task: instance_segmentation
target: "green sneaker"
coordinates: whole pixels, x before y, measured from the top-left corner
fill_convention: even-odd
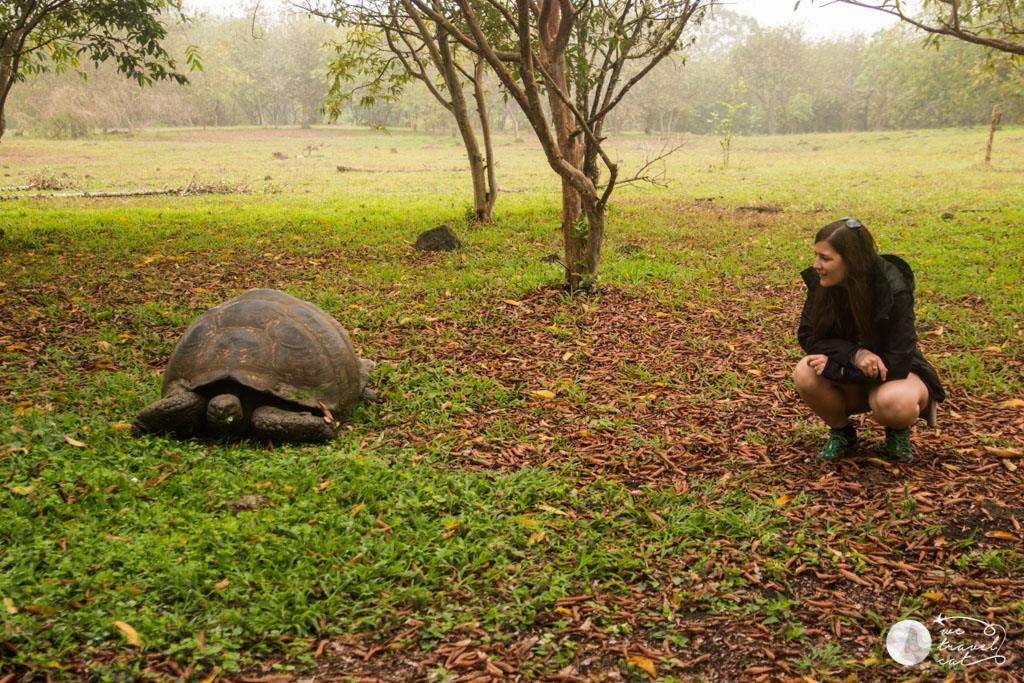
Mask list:
[[[829,434],[821,451],[817,456],[819,459],[831,462],[836,460],[838,456],[846,454],[853,449],[857,442],[857,438],[855,434],[850,438],[844,430],[829,429]]]
[[[885,431],[886,439],[886,448],[889,456],[898,462],[903,463],[908,463],[913,461],[914,457],[910,439],[910,426],[903,429],[895,429],[886,427]]]

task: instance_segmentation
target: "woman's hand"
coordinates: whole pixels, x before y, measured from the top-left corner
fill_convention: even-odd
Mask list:
[[[828,361],[828,356],[823,354],[814,354],[807,356],[807,363],[819,376],[823,373]]]
[[[887,374],[887,369],[884,363],[880,357],[867,349],[861,348],[856,353],[853,360],[855,365],[865,376],[879,380],[884,382]]]

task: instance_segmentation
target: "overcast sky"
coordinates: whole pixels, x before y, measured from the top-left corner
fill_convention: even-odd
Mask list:
[[[829,4],[829,0],[816,0],[815,4],[811,4],[811,0],[802,0],[800,9],[793,11],[795,0],[724,0],[723,5],[739,13],[753,16],[763,26],[775,26],[789,24],[803,25],[807,35],[815,37],[832,37],[857,33],[870,34],[877,30],[894,24],[897,20],[879,12],[835,3]],[[217,13],[242,13],[242,0],[183,0],[186,6],[208,10]],[[262,0],[262,6],[269,7],[282,3],[286,0]],[[249,0],[243,4],[251,6],[254,0]]]

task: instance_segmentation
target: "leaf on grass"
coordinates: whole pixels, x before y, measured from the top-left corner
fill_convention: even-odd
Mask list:
[[[355,517],[360,511],[366,507],[366,504],[361,503],[354,506],[351,511],[351,516]]]
[[[52,613],[56,611],[54,607],[47,605],[31,605],[24,607],[24,611],[34,614],[38,614],[47,615]]]
[[[313,492],[322,492],[332,484],[334,480],[330,479],[325,481],[319,485],[313,488]]]
[[[935,601],[939,601],[944,599],[944,594],[942,593],[930,592],[926,592],[921,594],[926,599]]]
[[[752,375],[757,377],[761,377],[764,373],[759,369],[751,369],[747,370],[747,372]]]
[[[1003,531],[990,531],[985,534],[986,537],[1017,542],[1020,542],[1021,539],[1013,534]]]
[[[551,400],[555,398],[555,394],[548,390],[536,390],[530,392],[532,395],[545,400]]]
[[[528,517],[523,516],[519,516],[514,518],[517,524],[529,527],[534,528],[541,526],[541,524],[538,520]]]
[[[17,344],[13,345],[9,345],[5,347],[7,352],[14,351],[26,351],[29,349],[24,345]]]
[[[545,504],[541,504],[537,506],[540,509],[551,513],[563,516],[570,516],[569,514],[563,511]]]
[[[10,429],[12,433],[21,434],[25,434],[27,435],[32,433],[27,430],[16,425],[12,425]]]
[[[653,661],[644,657],[636,656],[627,658],[626,662],[634,665],[640,668],[650,675],[653,676],[657,676],[656,668]]]
[[[571,351],[567,351],[562,357],[562,361],[564,362],[569,360],[572,358],[573,354]]]
[[[503,302],[512,306],[518,307],[523,306],[521,302],[509,299],[504,299]]]
[[[216,680],[219,675],[221,671],[221,666],[215,666],[212,670],[210,675],[207,678],[203,679],[202,683],[212,683]]]
[[[4,597],[3,602],[7,613],[14,615],[18,613],[18,609],[15,607],[13,599],[9,597]]]
[[[542,542],[546,536],[544,530],[537,530],[532,534],[528,540],[528,545],[532,545],[536,543]]]
[[[222,580],[213,584],[213,587],[218,590],[222,590],[227,587],[230,583],[230,578],[226,578]]]
[[[787,494],[777,498],[775,502],[777,506],[787,503],[793,499],[793,496]]]
[[[20,495],[27,495],[31,493],[34,489],[34,485],[30,485],[26,486],[13,486],[9,487],[9,490],[14,493]]]
[[[66,434],[64,434],[63,437],[66,442],[70,445],[76,447],[83,448],[87,447],[87,444],[83,442],[73,438]]]
[[[122,621],[114,621],[113,625],[123,632],[128,643],[129,644],[137,647],[141,647],[142,643],[138,634],[132,626]]]
[[[110,428],[121,430],[128,430],[132,428],[132,425],[129,423],[119,422],[121,423],[112,423]]]
[[[998,346],[988,346],[982,349],[983,352],[995,352],[997,353],[1003,351],[1002,347]]]
[[[658,312],[654,314],[656,315],[655,316],[659,318],[666,318],[671,317],[671,314],[664,312]]]
[[[1024,399],[1010,399],[1000,403],[998,407],[1007,408],[1020,408],[1024,407]]]

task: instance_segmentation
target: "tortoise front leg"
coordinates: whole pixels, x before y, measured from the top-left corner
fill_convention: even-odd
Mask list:
[[[137,437],[151,433],[171,433],[183,436],[188,436],[201,431],[204,424],[207,400],[204,396],[195,392],[187,391],[168,396],[149,405],[140,412],[132,424],[132,436]]]
[[[251,417],[251,434],[254,439],[278,442],[302,442],[321,443],[337,438],[337,428],[325,420],[322,415],[315,415],[308,412],[297,412],[270,406],[261,406],[254,410]]]

